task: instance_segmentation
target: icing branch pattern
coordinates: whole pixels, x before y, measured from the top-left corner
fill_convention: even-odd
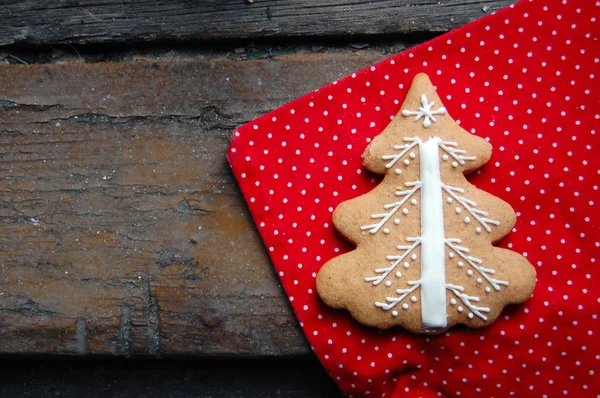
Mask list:
[[[378,307],[383,309],[387,311],[393,308],[402,301],[409,295],[422,285],[417,281],[409,281],[408,284],[413,286],[408,289],[397,289],[395,292],[401,296],[395,297],[387,297],[386,299],[387,303],[377,302],[374,304]]]
[[[422,141],[417,137],[412,138],[404,138],[403,141],[412,142],[411,144],[394,145],[394,149],[403,151],[398,154],[394,155],[386,155],[382,156],[382,160],[392,160],[384,166],[387,168],[390,168],[401,158],[413,148],[418,145]]]
[[[462,243],[461,239],[454,239],[450,238],[445,241],[446,245],[455,253],[459,256],[465,261],[483,277],[496,291],[500,291],[501,289],[500,285],[508,286],[509,282],[501,280],[495,279],[489,275],[495,275],[496,271],[495,270],[486,268],[480,265],[484,263],[482,260],[469,255],[470,249],[460,246],[454,244],[457,243]]]
[[[476,221],[480,223],[482,227],[484,227],[487,232],[491,232],[491,228],[489,224],[492,224],[496,226],[500,225],[499,221],[488,218],[489,214],[485,211],[476,208],[477,203],[469,199],[462,196],[457,195],[456,192],[463,194],[465,191],[461,188],[448,185],[442,183],[442,189],[450,196],[455,200],[466,210],[471,214]]]
[[[412,189],[400,191],[396,191],[396,196],[405,196],[400,201],[384,205],[384,209],[391,209],[389,212],[376,214],[371,215],[371,218],[376,219],[380,218],[382,219],[379,223],[361,226],[361,230],[369,230],[370,233],[373,234],[377,233],[382,226],[410,199],[414,193],[420,189],[421,185],[419,181],[412,182],[406,182],[405,185],[407,187],[412,187]]]
[[[370,277],[366,277],[364,280],[367,282],[372,282],[374,286],[379,284],[401,263],[412,253],[414,249],[418,247],[421,243],[421,238],[414,238],[408,237],[405,239],[409,242],[415,242],[411,245],[398,245],[397,248],[399,250],[404,250],[404,254],[391,256],[393,255],[386,256],[386,260],[393,261],[389,267],[376,269],[374,273],[381,274],[381,275]]]
[[[457,142],[445,141],[440,141],[439,147],[444,150],[447,154],[454,158],[460,165],[465,165],[465,160],[476,160],[476,156],[465,156],[466,152],[464,149],[457,148],[458,146]]]
[[[425,94],[421,94],[421,102],[422,106],[416,111],[406,110],[402,110],[402,116],[416,116],[414,120],[417,121],[424,117],[423,126],[428,129],[431,125],[431,121],[438,122],[434,116],[435,115],[443,115],[446,113],[446,109],[443,107],[441,107],[436,110],[432,110],[434,102],[429,102]]]
[[[446,284],[446,289],[452,292],[455,296],[461,300],[464,304],[471,312],[469,314],[469,318],[473,318],[473,314],[479,317],[485,321],[487,321],[487,317],[481,312],[490,312],[490,309],[486,307],[480,307],[472,303],[481,301],[478,297],[474,296],[470,296],[465,293],[463,293],[465,289],[461,286],[450,284]]]

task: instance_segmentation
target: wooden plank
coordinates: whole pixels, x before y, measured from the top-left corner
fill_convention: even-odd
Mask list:
[[[238,359],[197,361],[171,360],[152,361],[142,360],[67,361],[45,360],[40,361],[18,360],[3,361],[0,367],[0,397],[103,397],[126,398],[138,396],[146,398],[244,398],[248,397],[257,398],[287,397],[302,398],[339,398],[344,397],[316,358],[309,360],[289,359],[263,360]]]
[[[290,100],[381,59],[382,55],[337,54],[286,56],[267,60],[243,61],[214,60],[197,62],[40,65],[0,65],[0,354],[13,353],[135,355],[243,355],[260,356],[303,355],[310,353],[223,156],[234,128]]]
[[[207,0],[195,2],[187,0],[165,0],[151,1],[139,0],[107,1],[88,0],[68,1],[31,0],[27,1],[5,0],[0,5],[0,45],[17,44],[47,44],[68,43],[72,44],[166,40],[188,40],[203,41],[213,39],[273,38],[322,36],[377,35],[402,34],[420,32],[445,32],[511,4],[513,0],[456,0],[436,1],[390,0],[365,1],[329,0],[258,0],[252,3],[245,0]]]

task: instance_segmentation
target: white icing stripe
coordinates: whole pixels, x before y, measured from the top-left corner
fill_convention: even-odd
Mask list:
[[[421,192],[421,310],[423,327],[442,328],[447,326],[445,274],[445,243],[442,187],[439,148],[440,140],[435,137],[430,139],[425,143],[419,145]]]

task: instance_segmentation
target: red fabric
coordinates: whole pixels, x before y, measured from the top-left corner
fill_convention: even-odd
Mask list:
[[[237,129],[227,156],[289,299],[314,351],[343,391],[352,396],[407,396],[556,397],[560,396],[595,397],[600,390],[598,370],[600,359],[598,266],[600,218],[595,210],[600,182],[597,132],[600,117],[598,1],[523,1],[325,87]],[[480,331],[456,327],[437,337],[414,336],[398,328],[383,332],[357,324],[345,311],[332,310],[321,303],[315,291],[315,274],[327,260],[351,249],[330,224],[332,211],[339,203],[371,190],[382,178],[363,171],[360,157],[371,138],[380,133],[398,111],[415,73],[428,72],[450,114],[472,133],[488,138],[494,147],[492,159],[469,181],[512,204],[519,217],[515,229],[499,245],[524,254],[537,269],[538,281],[533,297],[522,306],[508,308],[493,325]]]

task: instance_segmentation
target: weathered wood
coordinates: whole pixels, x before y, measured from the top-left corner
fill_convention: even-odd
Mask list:
[[[234,128],[296,97],[379,60],[382,55],[324,54],[288,56],[266,60],[237,62],[229,61],[48,65],[0,65],[0,353],[145,355],[304,355],[309,351],[223,156]]]
[[[116,2],[91,0],[48,1],[44,0],[20,1],[16,0],[2,0],[0,4],[0,45],[17,43],[42,44],[68,43],[73,44],[162,40],[196,40],[304,36],[332,36],[398,34],[421,32],[444,32],[464,24],[510,4],[513,0],[456,0],[417,2],[410,0],[351,1],[344,0],[258,0],[252,3],[245,0],[206,0],[202,1],[174,0],[147,1],[141,0],[125,0]]]
[[[0,397],[99,397],[126,398],[140,396],[146,398],[270,398],[274,397],[315,398],[341,398],[342,394],[316,358],[309,360],[295,358],[284,360],[258,360],[240,359],[193,361],[172,360],[150,361],[145,360],[111,361],[45,361],[6,360],[0,364]]]

